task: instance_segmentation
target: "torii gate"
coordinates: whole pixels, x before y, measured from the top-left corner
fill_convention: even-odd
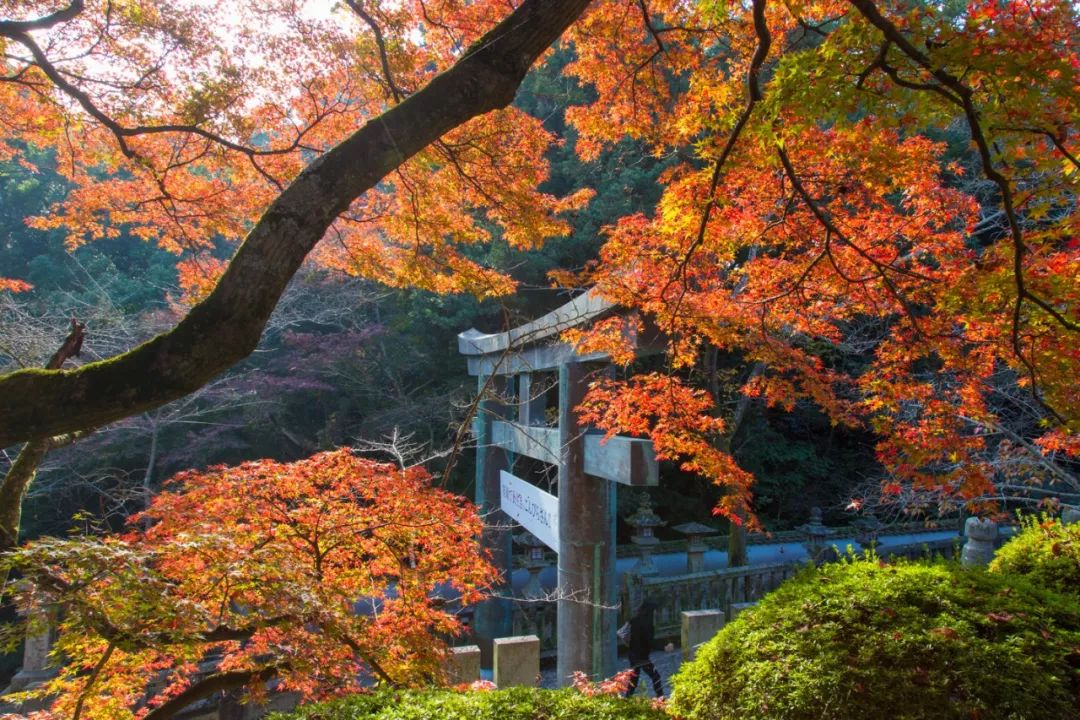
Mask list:
[[[515,397],[518,408],[516,422],[505,404],[493,399],[482,399],[477,415],[476,502],[487,519],[484,541],[508,588],[511,568],[511,521],[500,509],[500,471],[509,470],[513,453],[558,466],[559,547],[558,552],[557,661],[559,684],[566,684],[571,673],[579,670],[594,678],[610,677],[615,671],[617,621],[615,571],[616,483],[637,487],[658,484],[658,465],[649,441],[619,435],[602,444],[602,435],[579,425],[572,409],[581,403],[586,389],[584,363],[608,361],[605,353],[580,354],[557,338],[562,331],[614,312],[615,306],[589,292],[532,322],[502,333],[485,334],[473,329],[459,334],[459,352],[467,357],[468,373],[477,377],[481,393],[486,386],[500,397]],[[492,600],[479,607],[473,628],[479,640],[486,641],[511,634],[512,606],[509,600]],[[545,397],[533,397],[534,372],[558,371],[558,427],[545,426]],[[639,343],[636,336],[632,339],[641,354],[659,349],[654,343]]]

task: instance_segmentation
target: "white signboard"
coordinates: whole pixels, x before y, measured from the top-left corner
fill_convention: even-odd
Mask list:
[[[558,498],[505,471],[500,471],[501,507],[504,512],[523,526],[551,549],[558,552],[559,523],[558,516]]]

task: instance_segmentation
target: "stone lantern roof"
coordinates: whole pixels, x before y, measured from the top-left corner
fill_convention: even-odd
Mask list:
[[[626,518],[626,522],[636,530],[631,540],[634,544],[645,545],[651,545],[660,542],[652,535],[652,528],[663,526],[667,524],[653,511],[651,501],[647,493],[642,492],[639,496],[639,505],[633,514]]]
[[[718,533],[718,530],[706,525],[696,522],[690,522],[672,527],[673,531],[692,536],[699,535],[709,535]]]

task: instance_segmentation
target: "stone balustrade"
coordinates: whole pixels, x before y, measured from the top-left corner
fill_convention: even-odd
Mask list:
[[[515,636],[534,635],[538,637],[540,642],[540,652],[546,657],[553,657],[557,648],[557,603],[553,601],[526,601],[516,603],[512,619],[512,631]]]
[[[681,619],[683,611],[716,610],[729,617],[732,604],[758,600],[797,572],[799,567],[788,563],[732,568],[673,576],[656,576],[644,577],[627,575],[622,590],[622,621],[628,619],[646,597],[653,599],[658,605],[655,615],[656,635],[661,638],[677,638],[681,636]]]

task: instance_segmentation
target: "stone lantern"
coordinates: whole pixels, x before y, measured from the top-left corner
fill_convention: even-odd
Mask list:
[[[671,528],[675,531],[688,536],[687,559],[687,572],[693,573],[704,571],[704,553],[709,549],[704,539],[708,535],[716,534],[717,531],[713,528],[697,522],[690,522]]]
[[[524,531],[514,536],[514,542],[522,546],[525,551],[525,559],[523,565],[529,572],[529,577],[522,590],[523,597],[532,600],[544,597],[544,592],[539,580],[539,574],[548,565],[544,556],[546,545],[530,532]]]
[[[811,512],[810,522],[795,528],[807,536],[807,540],[803,544],[814,563],[819,563],[823,560],[828,538],[834,534],[834,530],[822,525],[822,510],[818,507],[812,507]]]
[[[876,547],[878,537],[883,526],[882,522],[875,516],[871,514],[858,517],[851,523],[856,531],[855,539],[864,550]]]
[[[653,548],[660,542],[654,535],[654,528],[666,525],[653,510],[648,494],[643,492],[639,496],[639,504],[634,514],[626,518],[626,522],[635,530],[630,540],[641,549],[641,557],[636,565],[630,571],[641,576],[657,574],[657,570],[652,559]]]
[[[969,567],[978,567],[988,565],[995,554],[998,535],[998,524],[989,518],[969,517],[965,522],[965,533],[966,541],[962,549],[961,558],[961,565]]]

